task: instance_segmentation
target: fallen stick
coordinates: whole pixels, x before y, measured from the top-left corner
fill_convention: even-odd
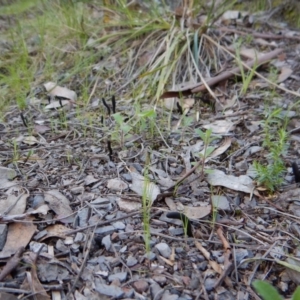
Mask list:
[[[249,69],[255,66],[257,67],[269,61],[280,54],[283,50],[284,49],[276,49],[264,55],[259,58],[252,60],[246,63],[242,63],[243,69]],[[167,91],[162,94],[161,98],[178,97],[180,97],[180,95],[187,95],[204,91],[206,90],[206,86],[202,83],[198,83],[194,86],[184,90],[174,91]],[[224,72],[220,74],[215,77],[208,79],[207,78],[206,85],[210,87],[211,87],[217,84],[218,83],[228,79],[232,77],[233,76],[242,74],[241,73],[241,69],[240,67],[236,67]]]

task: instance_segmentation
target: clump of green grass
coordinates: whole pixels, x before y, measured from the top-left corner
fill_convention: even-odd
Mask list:
[[[286,169],[283,157],[286,153],[288,146],[287,142],[288,138],[288,134],[286,130],[287,122],[281,115],[281,109],[274,109],[274,110],[266,114],[264,124],[264,140],[263,145],[265,149],[268,153],[266,157],[267,161],[263,163],[256,161],[254,162],[254,166],[256,170],[257,174],[256,178],[260,185],[262,185],[267,188],[271,192],[273,192],[280,187],[284,180],[284,176]]]
[[[262,296],[263,300],[282,300],[283,298],[276,289],[275,287],[274,287],[269,283],[265,281],[259,280],[255,280],[257,281],[254,281],[253,285],[256,291]],[[295,290],[291,299],[293,300],[297,300],[300,299],[300,287],[296,287],[298,288]]]

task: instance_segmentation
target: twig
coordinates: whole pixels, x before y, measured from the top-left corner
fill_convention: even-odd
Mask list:
[[[284,39],[289,39],[293,40],[300,41],[300,37],[295,36],[279,35],[270,34],[264,33],[260,33],[248,30],[247,32],[242,31],[234,29],[223,27],[219,28],[218,27],[218,31],[233,33],[234,33],[242,35],[250,35],[256,38],[269,39],[275,40]]]
[[[0,274],[0,281],[4,281],[2,280],[15,269],[18,265],[21,259],[21,257],[25,249],[24,247],[20,247],[14,255],[14,256],[9,259],[6,264],[2,270]]]
[[[67,295],[67,298],[75,291],[77,283],[81,275],[86,264],[87,260],[88,259],[91,248],[95,233],[95,231],[99,224],[99,221],[96,225],[92,225],[94,226],[94,229],[90,237],[90,238],[87,249],[86,249],[84,258],[81,264],[81,265],[80,269],[72,286],[70,290]]]
[[[224,254],[224,269],[222,273],[217,281],[214,286],[215,289],[222,284],[223,281],[227,279],[226,278],[233,268],[233,264],[231,260],[230,262],[231,253],[231,249],[230,245],[226,239],[223,234],[223,231],[221,227],[220,226],[217,230],[217,233],[219,237],[222,242],[224,249],[225,253]]]
[[[0,287],[0,292],[14,293],[17,294],[29,294],[32,292],[22,289],[8,288],[4,287]]]

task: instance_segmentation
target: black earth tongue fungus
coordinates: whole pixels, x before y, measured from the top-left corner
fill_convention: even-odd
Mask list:
[[[293,161],[292,165],[293,173],[295,178],[295,182],[298,183],[300,182],[300,174],[298,166],[295,161],[294,163]]]

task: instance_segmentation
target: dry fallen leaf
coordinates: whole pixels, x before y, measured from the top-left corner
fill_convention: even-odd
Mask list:
[[[16,171],[12,169],[3,167],[0,167],[0,189],[6,189],[10,187],[15,185],[16,183],[11,180],[16,177]]]
[[[69,228],[61,224],[54,224],[56,225],[51,225],[46,228],[47,234],[47,235],[43,237],[40,241],[42,241],[50,237],[53,237],[66,238],[65,232],[66,233],[69,229]]]
[[[135,192],[140,196],[146,196],[148,200],[150,200],[152,205],[153,202],[157,197],[160,193],[160,190],[158,186],[148,180],[143,176],[137,173],[131,167],[132,184],[130,185],[130,189]]]
[[[24,138],[22,142],[29,145],[34,145],[39,143],[39,141],[33,136],[28,136],[24,137]]]
[[[119,198],[118,200],[117,198],[117,203],[121,211],[129,212],[133,212],[138,210],[141,209],[142,205],[142,203],[140,202],[136,202],[128,200],[125,200],[121,198]]]
[[[44,84],[44,86],[49,95],[50,96],[55,97],[59,97],[75,101],[77,100],[77,94],[73,91],[67,88],[59,86],[56,83],[52,82],[48,82]]]
[[[293,70],[291,69],[287,66],[283,66],[281,69],[281,72],[278,77],[277,82],[278,83],[284,82],[289,76],[293,74]]]
[[[171,211],[176,211],[180,212],[184,214],[190,219],[199,219],[203,218],[209,214],[210,214],[211,210],[211,205],[202,206],[196,207],[185,206],[180,203],[175,203],[173,199],[168,197],[165,200],[166,204],[167,204]]]
[[[25,193],[19,194],[21,195],[17,195],[14,193],[10,194],[9,194],[7,198],[0,201],[0,214],[3,215],[16,215],[24,213],[26,207],[27,201],[28,196],[29,198],[29,194]]]
[[[231,145],[232,139],[226,137],[220,146],[211,153],[205,160],[205,162],[209,161],[209,160],[218,156],[224,153]],[[204,153],[202,150],[201,153],[203,152]]]
[[[12,223],[8,225],[8,230],[6,242],[4,247],[0,253],[0,258],[5,258],[9,257],[15,253],[20,247],[26,247],[27,245],[30,241],[36,230],[36,226],[31,223]]]
[[[208,129],[212,129],[212,132],[218,134],[225,134],[229,132],[234,129],[235,125],[235,124],[228,120],[218,120],[210,124],[204,125],[203,128]]]
[[[123,181],[117,178],[113,179],[108,180],[107,184],[107,188],[111,190],[120,191],[127,189],[128,187],[127,183],[126,183]]]
[[[45,193],[45,202],[48,203],[49,207],[57,214],[57,218],[60,219],[61,222],[66,223],[72,223],[74,219],[73,212],[69,204],[69,200],[62,194],[57,190],[52,190]]]
[[[241,175],[237,177],[236,177],[232,175],[227,175],[223,172],[219,170],[212,170],[207,176],[207,181],[210,185],[215,186],[223,186],[233,190],[240,191],[247,193],[253,193],[255,187],[254,184],[252,180],[249,176],[245,175]]]

